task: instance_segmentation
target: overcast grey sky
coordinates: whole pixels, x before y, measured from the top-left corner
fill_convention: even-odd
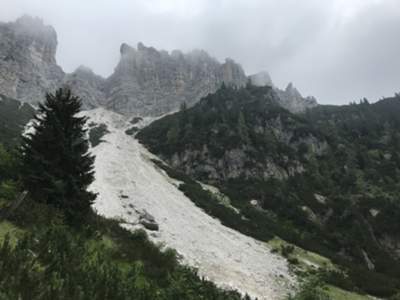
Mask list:
[[[57,58],[60,65],[69,73],[83,63],[101,75],[109,76],[119,59],[119,46],[123,41],[134,46],[139,42],[166,50],[181,49],[185,51],[201,48],[220,60],[230,57],[240,63],[248,74],[264,70],[268,71],[277,86],[284,87],[291,80],[303,95],[314,95],[320,103],[345,103],[365,97],[373,101],[400,91],[400,0],[114,0],[0,0],[0,21],[11,21],[24,14],[42,17],[45,23],[54,26],[58,34],[59,44]]]

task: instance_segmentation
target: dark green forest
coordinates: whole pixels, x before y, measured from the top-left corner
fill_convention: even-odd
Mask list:
[[[370,104],[366,99],[344,106],[329,106],[321,105],[302,114],[293,114],[279,106],[277,96],[271,88],[248,86],[244,88],[223,87],[214,94],[208,95],[192,108],[182,108],[179,112],[160,119],[138,133],[139,140],[169,165],[171,175],[190,177],[181,187],[184,192],[197,201],[199,206],[221,219],[223,223],[262,240],[268,240],[275,235],[302,247],[319,253],[329,258],[342,267],[345,274],[339,281],[335,276],[325,279],[344,288],[364,292],[383,297],[393,296],[400,291],[400,264],[398,252],[400,217],[400,95]],[[231,199],[233,205],[239,209],[246,220],[235,221],[232,213],[220,208],[210,208],[203,191],[193,179],[214,184]],[[256,199],[259,206],[250,205],[251,199]]]

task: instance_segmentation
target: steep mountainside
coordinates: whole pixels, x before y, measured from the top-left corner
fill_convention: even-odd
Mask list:
[[[363,290],[376,295],[387,297],[399,291],[400,283],[400,239],[399,235],[400,199],[400,162],[399,158],[400,100],[399,96],[370,104],[364,100],[361,104],[338,107],[319,106],[301,115],[295,115],[277,105],[279,97],[273,88],[249,86],[242,89],[224,88],[206,97],[193,107],[165,117],[139,132],[138,137],[150,150],[165,160],[172,167],[197,179],[217,185],[254,226],[263,226],[266,235],[259,237],[259,229],[250,230],[249,234],[264,239],[268,238],[268,232],[329,257],[345,268],[349,277],[342,280],[343,287]]]
[[[316,99],[314,97],[310,96],[304,98],[300,93],[293,85],[292,83],[289,83],[285,90],[282,90],[277,88],[275,89],[280,99],[281,106],[293,113],[299,113],[304,112],[308,109],[318,106]]]

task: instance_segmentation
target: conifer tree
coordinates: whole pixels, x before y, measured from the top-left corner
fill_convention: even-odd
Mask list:
[[[94,157],[88,153],[88,142],[85,134],[84,125],[87,119],[75,115],[80,111],[81,103],[78,97],[73,97],[69,89],[60,89],[54,94],[47,94],[45,104],[40,104],[34,123],[34,131],[23,138],[22,149],[23,175],[23,182],[34,200],[55,206],[64,212],[68,223],[80,224],[87,215],[96,196],[94,193],[87,191],[87,187],[94,181],[94,173],[93,169]]]
[[[238,117],[238,123],[237,127],[239,136],[243,142],[247,143],[249,142],[249,138],[248,129],[246,123],[246,121],[244,115],[242,111],[240,111]]]

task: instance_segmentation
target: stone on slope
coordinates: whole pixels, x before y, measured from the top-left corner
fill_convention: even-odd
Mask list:
[[[271,78],[268,72],[264,71],[257,73],[249,76],[249,79],[252,85],[259,86],[274,86]]]

